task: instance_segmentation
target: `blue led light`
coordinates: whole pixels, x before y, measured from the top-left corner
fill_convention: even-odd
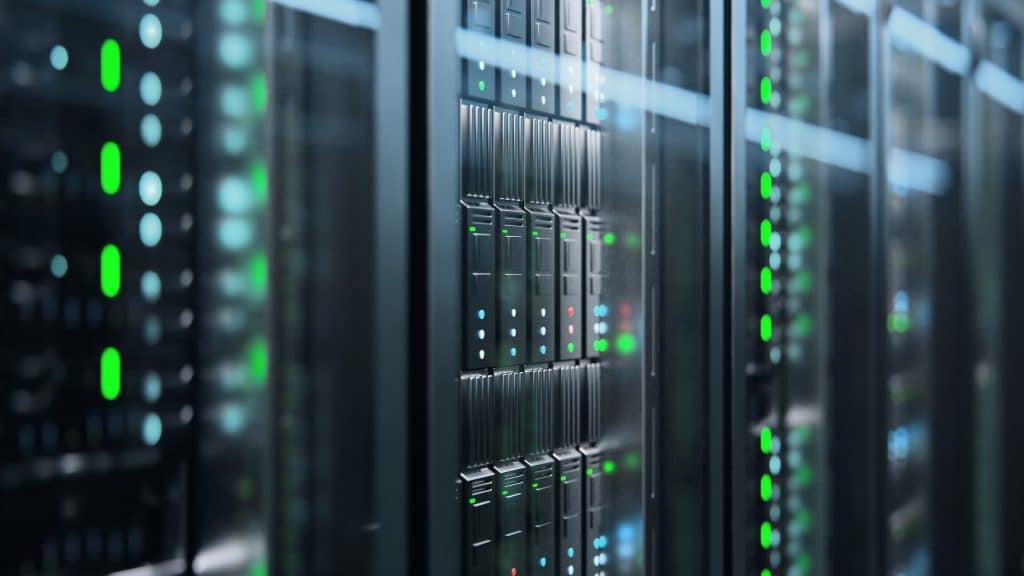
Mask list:
[[[575,554],[575,551],[573,547],[569,547],[567,550],[567,555],[569,559],[574,558]]]
[[[539,560],[539,566],[542,568],[546,567],[547,563],[547,559],[545,556],[541,556]]]
[[[480,320],[484,320],[486,316],[485,310],[483,309],[478,309],[477,314],[478,319]]]
[[[600,316],[600,307],[599,305],[595,305],[593,309],[593,312],[595,316]]]
[[[593,541],[593,546],[595,549],[599,549],[600,547],[600,540],[599,538],[595,538]]]
[[[510,350],[510,354],[513,358],[517,356],[517,349],[514,347],[513,346]]]
[[[542,355],[546,355],[547,351],[547,349],[546,345],[541,345],[539,348],[539,353]]]

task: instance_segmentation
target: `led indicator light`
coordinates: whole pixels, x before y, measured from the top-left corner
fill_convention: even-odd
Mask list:
[[[542,307],[540,310],[540,314],[542,318],[546,317],[547,312],[546,307]]]
[[[513,567],[512,569],[511,567],[510,574],[512,576],[517,576],[517,571],[515,567]]]
[[[592,476],[593,474],[593,469],[591,468],[587,468],[586,473],[588,476]]]
[[[502,231],[501,231],[503,235],[508,235],[509,233],[508,229],[502,229]]]
[[[770,267],[762,267],[760,275],[760,284],[761,292],[766,295],[771,293],[773,284],[772,272]]]
[[[113,39],[107,39],[101,44],[100,55],[100,75],[101,85],[106,92],[113,93],[119,88],[121,81],[121,51],[119,43]]]
[[[772,576],[772,574],[770,570],[768,569],[762,569],[760,576]]]
[[[114,142],[107,142],[102,145],[100,153],[100,179],[101,187],[107,195],[113,195],[118,192],[121,184],[121,151],[119,145]]]
[[[603,463],[602,469],[605,474],[613,474],[616,470],[617,466],[615,461],[609,460]]]
[[[575,313],[574,307],[570,306],[567,309],[567,313],[569,318],[573,318]]]
[[[767,219],[762,219],[760,226],[760,242],[763,247],[767,247],[770,245],[773,229],[771,221]]]
[[[482,80],[478,81],[477,86],[479,91],[482,92],[486,91],[486,82]]]
[[[547,349],[546,345],[540,345],[539,348],[539,352],[541,356],[546,355],[547,351]]]
[[[772,38],[770,32],[767,30],[763,30],[760,35],[760,49],[763,56],[769,56],[771,52],[772,48]]]
[[[760,494],[762,501],[766,502],[770,501],[772,497],[773,489],[771,477],[767,474],[762,474],[760,481]]]
[[[485,310],[483,309],[478,309],[477,312],[477,316],[479,320],[484,320],[486,316]]]
[[[468,502],[472,505],[476,503],[477,501],[478,500],[474,497],[470,497]]]
[[[561,475],[560,479],[562,482],[566,482],[567,478],[567,476],[565,475]]]
[[[760,96],[762,103],[767,105],[771,102],[773,89],[772,82],[769,77],[765,76],[760,80]]]
[[[510,350],[510,356],[514,358],[517,356],[517,349],[514,347],[513,346]]]
[[[569,336],[570,335],[574,335],[575,330],[574,325],[570,324],[567,328]]]
[[[509,492],[508,490],[504,490],[501,492],[502,496],[508,496]]]
[[[535,231],[532,232],[532,236],[537,237],[539,236],[539,232],[535,230]]]
[[[564,232],[563,232],[561,233],[560,234],[560,238],[565,239],[567,236],[568,235]]]
[[[772,145],[772,138],[770,128],[764,127],[761,131],[761,137],[760,141],[762,150],[765,151],[769,151]]]
[[[771,316],[767,314],[761,315],[760,324],[760,336],[763,342],[769,342],[772,338],[773,328],[773,324]]]
[[[100,285],[101,291],[107,298],[115,298],[119,293],[121,285],[121,256],[118,246],[111,244],[107,244],[102,249],[100,255]]]
[[[772,530],[771,526],[769,522],[762,522],[760,526],[760,543],[762,548],[767,550],[771,547],[772,537]]]
[[[485,330],[481,329],[477,331],[477,336],[479,340],[484,340],[486,336],[486,334]]]
[[[545,556],[541,556],[539,560],[539,566],[544,569],[547,565],[547,559]]]
[[[472,233],[477,231],[477,227],[475,226],[469,226],[468,230]]]
[[[766,171],[761,173],[760,178],[760,194],[762,198],[766,200],[770,198],[773,184],[773,180],[771,174]]]
[[[547,332],[546,326],[541,326],[538,331],[541,336],[546,336],[546,332]]]
[[[107,347],[102,351],[100,359],[100,384],[101,394],[106,400],[113,401],[119,396],[121,388],[121,357],[118,349],[113,347]]]
[[[536,489],[537,488],[539,487],[539,483],[535,482],[533,484],[532,482],[532,487]]]
[[[772,432],[769,427],[765,427],[761,429],[760,438],[760,448],[762,453],[766,455],[770,454],[771,450],[772,440]]]
[[[616,241],[616,237],[614,233],[608,232],[603,235],[603,240],[605,244],[609,245],[613,245]]]
[[[268,346],[265,340],[258,338],[249,343],[247,354],[249,375],[252,380],[257,383],[265,381],[267,377],[269,366],[269,353]]]
[[[575,551],[573,547],[569,547],[567,550],[567,555],[570,559],[575,557]]]
[[[574,343],[570,342],[569,344],[568,342],[567,349],[568,353],[574,353],[575,347]]]

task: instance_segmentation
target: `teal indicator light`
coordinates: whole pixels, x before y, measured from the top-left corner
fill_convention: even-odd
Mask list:
[[[121,256],[119,248],[113,244],[107,244],[101,249],[100,256],[100,285],[101,291],[107,298],[115,298],[119,293],[121,285]]]
[[[107,39],[101,44],[100,55],[100,75],[101,85],[106,92],[113,93],[119,88],[121,81],[121,51],[119,43],[113,39]]]
[[[768,247],[770,244],[771,237],[773,229],[770,219],[762,219],[760,226],[760,242],[763,247]]]
[[[766,171],[763,171],[760,176],[760,194],[762,198],[766,200],[770,198],[773,185],[773,179],[770,173]]]
[[[119,191],[121,184],[121,150],[117,143],[108,141],[102,145],[100,153],[100,181],[102,190],[108,195],[115,195]]]
[[[761,78],[760,83],[760,98],[763,104],[770,104],[772,97],[773,88],[771,79],[766,76]]]
[[[117,399],[120,394],[121,388],[121,356],[119,350],[114,347],[107,347],[101,352],[100,363],[100,388],[101,394],[106,400],[111,401]]]
[[[760,496],[763,502],[767,502],[771,501],[773,489],[771,477],[767,474],[762,474],[760,481]]]
[[[773,328],[773,324],[771,316],[767,314],[761,315],[760,324],[760,336],[763,342],[769,342],[772,338]]]
[[[761,523],[760,528],[760,543],[762,548],[766,550],[771,547],[772,539],[772,528],[769,522],[766,521]]]

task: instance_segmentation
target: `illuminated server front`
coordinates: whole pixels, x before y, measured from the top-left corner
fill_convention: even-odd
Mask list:
[[[597,128],[606,114],[597,88],[602,60],[604,3],[575,0],[504,0],[500,2],[466,1],[463,25],[480,39],[483,54],[502,55],[503,69],[490,60],[464,61],[460,125],[460,196],[462,236],[462,374],[460,378],[462,574],[605,574],[608,540],[601,520],[603,457],[598,445],[601,433],[601,355],[608,349],[609,309],[603,296],[605,223],[601,218],[601,133]]]

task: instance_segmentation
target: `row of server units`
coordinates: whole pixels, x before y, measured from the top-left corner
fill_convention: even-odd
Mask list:
[[[612,552],[602,490],[605,463],[601,450],[601,357],[608,351],[612,318],[602,284],[612,271],[601,254],[614,237],[602,220],[601,121],[608,116],[601,97],[604,2],[574,0],[465,1],[463,16],[465,29],[478,35],[486,59],[464,61],[459,126],[462,220],[466,230],[463,241],[463,371],[459,393],[462,445],[460,494],[463,574],[610,574]]]

